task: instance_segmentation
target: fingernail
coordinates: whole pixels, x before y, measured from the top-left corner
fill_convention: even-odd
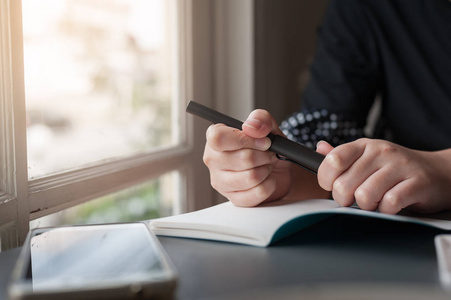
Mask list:
[[[255,142],[256,148],[260,150],[264,150],[266,151],[271,145],[271,141],[270,139],[265,137],[265,138],[256,139]]]
[[[243,124],[244,125],[252,128],[256,130],[260,129],[262,125],[262,124],[259,120],[255,119],[250,119],[246,120]]]

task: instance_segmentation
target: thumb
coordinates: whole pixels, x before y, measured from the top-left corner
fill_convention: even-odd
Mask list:
[[[324,155],[327,155],[330,151],[334,149],[335,148],[328,143],[324,141],[319,141],[321,142],[318,142],[316,151]]]
[[[243,124],[243,128],[242,128],[246,135],[255,138],[262,138],[267,136],[271,132],[281,134],[281,132],[274,118],[266,110],[258,109],[250,113],[247,119]]]

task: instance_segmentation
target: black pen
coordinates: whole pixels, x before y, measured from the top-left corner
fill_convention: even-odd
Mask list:
[[[272,141],[269,150],[275,153],[279,159],[289,161],[295,163],[308,170],[316,174],[325,156],[307,147],[286,138],[280,135],[270,133],[266,136]],[[215,124],[220,123],[227,125],[227,126],[242,130],[243,122],[226,115],[193,101],[190,101],[186,109],[187,112],[200,117]]]

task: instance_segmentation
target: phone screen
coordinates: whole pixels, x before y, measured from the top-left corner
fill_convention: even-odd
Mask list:
[[[53,292],[61,290],[79,290],[106,287],[115,287],[140,282],[163,281],[173,276],[156,239],[144,223],[93,225],[51,228],[32,231],[24,247],[29,247],[28,251],[21,251],[24,256],[22,263],[22,283],[30,286],[29,290],[34,293]]]

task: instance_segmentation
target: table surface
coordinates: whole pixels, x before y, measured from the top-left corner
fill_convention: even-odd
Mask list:
[[[271,299],[277,295],[278,299],[305,299],[299,296],[304,295],[306,299],[358,299],[364,294],[379,299],[384,293],[385,298],[396,295],[397,299],[449,299],[451,295],[447,293],[440,287],[434,243],[434,235],[443,232],[431,228],[380,220],[374,220],[353,216],[334,216],[266,248],[210,241],[164,237],[158,237],[171,259],[179,275],[176,299],[246,299],[250,298]],[[10,273],[20,249],[13,249],[0,253],[0,300],[6,299],[5,290]]]

